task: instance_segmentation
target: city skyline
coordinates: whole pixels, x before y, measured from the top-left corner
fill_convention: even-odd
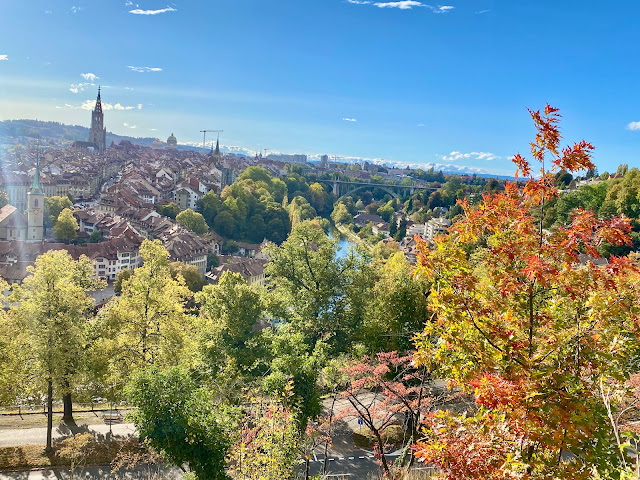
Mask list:
[[[414,166],[451,166],[451,170],[508,175],[514,172],[509,160],[514,153],[527,154],[531,128],[526,108],[539,109],[547,102],[561,109],[566,144],[584,138],[596,145],[595,160],[601,171],[614,169],[620,163],[635,164],[640,140],[640,104],[634,83],[640,71],[635,58],[634,27],[640,16],[640,5],[622,1],[614,11],[593,2],[582,2],[580,10],[548,1],[516,5],[495,0],[480,0],[433,5],[417,1],[376,2],[348,0],[257,2],[179,2],[167,5],[157,2],[51,2],[39,1],[4,6],[4,17],[13,19],[0,29],[0,119],[36,118],[88,126],[97,91],[101,84],[106,130],[122,135],[166,138],[172,131],[181,143],[198,143],[201,129],[224,129],[220,143],[253,151],[266,147],[275,152],[334,155]]]

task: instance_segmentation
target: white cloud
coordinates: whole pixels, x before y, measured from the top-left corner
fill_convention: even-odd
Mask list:
[[[137,8],[139,9],[130,10],[129,13],[139,15],[156,15],[158,14],[177,11],[177,9],[167,6],[167,7],[163,9],[153,10],[144,10]]]
[[[458,151],[454,151],[447,155],[442,156],[442,160],[447,162],[451,162],[463,159],[464,160],[479,160],[490,161],[502,158],[490,152],[477,152],[463,153]]]
[[[128,128],[134,129],[138,127],[135,125],[133,125],[127,122],[124,122],[123,125]]]
[[[373,5],[379,8],[397,8],[403,10],[409,10],[418,7],[426,8],[435,13],[446,13],[454,9],[455,7],[449,5],[439,6],[433,6],[417,0],[399,0],[383,2],[373,2],[369,0],[347,0],[348,3],[359,5]]]
[[[119,103],[113,104],[102,102],[102,109],[105,111],[114,110],[119,111],[123,111],[138,110],[142,109],[142,105],[140,104],[137,106],[129,106],[123,105]],[[79,105],[65,104],[64,107],[71,109],[94,110],[96,101],[90,99],[85,101]]]
[[[487,9],[485,10],[481,10],[474,13],[477,15],[481,15],[489,12],[492,10]]]
[[[72,6],[70,10],[72,14],[73,13],[74,14],[83,9],[81,7],[73,6]]]
[[[162,68],[158,67],[147,67],[127,66],[130,70],[141,73],[148,72],[158,72],[162,71]]]
[[[416,125],[418,126],[417,127],[423,128],[421,127],[426,127],[426,125],[421,123]]]
[[[100,78],[96,75],[92,73],[81,73],[80,75],[86,80],[92,82]]]
[[[50,10],[47,10],[43,13],[47,14],[51,14],[54,13]]]
[[[143,107],[143,105],[141,104],[137,104],[136,108],[139,110],[141,110]]]
[[[357,122],[358,120],[354,118],[342,118],[343,121],[352,122]]]
[[[640,121],[636,122],[632,122],[627,125],[627,129],[629,130],[636,131],[640,130]]]
[[[133,6],[134,4],[131,0],[127,0],[125,3],[125,6]]]
[[[414,7],[426,7],[427,5],[415,0],[399,0],[401,1],[383,2],[378,2],[373,4],[380,8],[398,8],[402,10],[408,10]]]
[[[8,55],[6,54],[0,54],[0,61],[7,61],[8,59]]]

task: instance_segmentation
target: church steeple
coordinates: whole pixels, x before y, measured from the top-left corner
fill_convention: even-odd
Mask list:
[[[40,157],[38,151],[36,162],[36,168],[31,187],[31,193],[34,194],[39,194],[39,195],[43,194],[42,189],[40,182]]]
[[[216,142],[216,146],[214,154],[215,155],[219,157],[220,157],[220,150],[219,139],[219,135]]]
[[[44,218],[45,196],[40,183],[40,156],[38,151],[36,161],[36,167],[35,172],[30,190],[27,195],[27,228],[25,240],[30,241],[42,241],[44,232]]]

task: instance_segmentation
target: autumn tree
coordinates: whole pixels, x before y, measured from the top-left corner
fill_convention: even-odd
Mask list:
[[[20,327],[27,333],[32,347],[37,370],[37,378],[45,384],[48,414],[47,421],[47,450],[52,450],[51,437],[53,413],[52,405],[55,390],[64,396],[65,419],[72,420],[71,392],[78,374],[83,365],[85,340],[88,317],[94,302],[84,291],[99,286],[91,280],[93,268],[88,258],[83,257],[77,262],[72,259],[66,251],[50,251],[38,257],[34,267],[28,267],[29,275],[21,285],[14,285],[12,294],[9,299],[12,304],[11,314],[16,316],[20,321]]]
[[[519,154],[513,157],[519,174],[527,178],[524,189],[508,182],[503,193],[485,197],[477,208],[462,200],[463,217],[452,227],[448,236],[436,239],[433,251],[425,243],[420,244],[419,273],[431,282],[428,323],[418,342],[418,361],[475,397],[478,409],[464,416],[446,411],[429,416],[425,437],[417,444],[417,454],[426,462],[431,462],[443,469],[439,478],[456,479],[528,478],[589,478],[593,470],[603,474],[620,464],[620,455],[598,390],[601,378],[611,382],[625,382],[631,370],[629,355],[639,348],[637,325],[640,321],[638,266],[627,258],[611,257],[606,267],[578,263],[578,253],[585,252],[597,258],[600,243],[628,243],[629,222],[626,218],[598,219],[592,212],[577,209],[570,225],[550,231],[541,228],[546,204],[558,195],[554,175],[561,169],[571,173],[595,167],[591,160],[592,145],[583,140],[561,150],[557,110],[547,105],[544,111],[530,111],[538,133],[530,146],[533,158],[541,164],[540,176],[534,176],[532,164]],[[531,214],[535,206],[543,214],[536,217]]]
[[[354,362],[343,369],[348,381],[342,396],[349,402],[349,406],[339,412],[339,418],[355,417],[361,419],[364,425],[374,437],[374,450],[383,475],[387,479],[390,475],[389,462],[385,454],[385,430],[403,418],[407,441],[406,448],[418,438],[422,421],[425,414],[432,410],[435,404],[429,388],[431,381],[425,367],[416,367],[412,353],[402,356],[395,352],[381,352],[372,357],[365,356],[361,361]]]
[[[79,228],[78,222],[69,208],[65,208],[59,215],[53,229],[54,235],[58,240],[69,241],[76,239]]]

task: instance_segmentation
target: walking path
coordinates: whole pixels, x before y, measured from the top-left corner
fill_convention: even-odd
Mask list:
[[[128,437],[132,436],[136,433],[134,425],[130,423],[120,423],[110,426],[103,423],[90,425],[83,424],[73,427],[62,425],[53,428],[52,436],[54,441],[68,437],[78,433],[91,432],[98,438],[105,438],[111,429],[113,437]],[[4,447],[28,445],[46,444],[46,428],[30,428],[26,429],[8,429],[0,430],[0,447]]]

